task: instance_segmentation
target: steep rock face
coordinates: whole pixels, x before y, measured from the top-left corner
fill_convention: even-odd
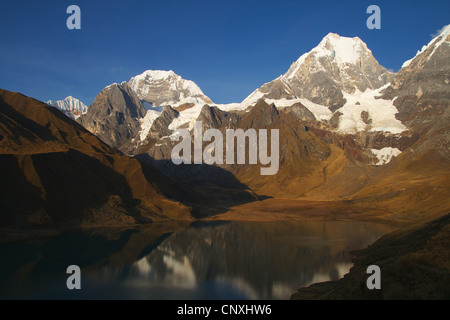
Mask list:
[[[261,129],[266,128],[272,124],[279,118],[280,114],[275,105],[276,104],[270,104],[266,103],[262,98],[256,104],[246,115],[242,120],[239,126],[246,129],[254,128],[252,129]]]
[[[397,118],[415,131],[422,133],[432,126],[438,120],[450,103],[450,97],[449,93],[450,83],[450,25],[444,28],[442,32],[427,45],[412,59],[406,62],[401,70],[397,73],[390,86],[383,91],[383,98],[388,99],[395,99],[394,104],[398,110]]]
[[[188,103],[201,104],[211,104],[212,102],[193,81],[183,79],[183,78],[172,71],[148,70],[141,74],[131,78],[128,83],[129,85],[136,93],[141,100],[145,101],[155,107],[169,105],[174,106]]]
[[[174,130],[169,129],[170,124],[179,116],[179,112],[170,106],[165,106],[159,115],[158,114],[152,123],[148,132],[144,135],[140,131],[140,143],[132,150],[133,154],[139,155],[144,153],[156,160],[168,159],[170,157],[173,144],[170,137],[173,131]]]
[[[201,121],[203,130],[206,130],[212,128],[221,128],[223,127],[232,128],[240,121],[240,116],[236,114],[223,111],[216,107],[215,106],[211,107],[207,105],[204,105],[196,121]]]
[[[179,117],[179,112],[170,106],[166,106],[159,117],[155,119],[151,128],[149,134],[143,144],[136,149],[135,153],[140,155],[145,154],[156,160],[166,160],[170,161],[172,148],[179,142],[173,142],[170,137],[172,134],[178,127],[175,128],[170,125]],[[238,123],[240,119],[240,116],[234,113],[225,112],[215,107],[204,105],[198,115],[194,120],[202,122],[202,129],[205,130],[213,128],[219,129],[230,128],[234,128]],[[191,129],[186,124],[178,128],[182,129]]]
[[[366,149],[377,149],[379,150],[386,147],[391,147],[399,149],[401,151],[405,151],[410,147],[419,139],[419,135],[410,131],[406,131],[400,134],[388,134],[380,132],[374,133],[373,134],[361,133],[354,135],[354,139],[360,142],[362,146]]]
[[[350,135],[340,135],[327,130],[313,127],[309,130],[325,143],[329,145],[334,145],[342,149],[349,158],[365,163],[370,163],[370,160],[367,154],[364,153],[364,149],[359,142]]]
[[[248,97],[244,101],[252,102],[256,99],[262,99],[260,98],[275,100],[279,100],[283,99],[290,100],[297,98],[293,90],[290,85],[290,82],[283,76],[279,76],[279,77],[270,82],[264,84],[259,88],[255,91]]]
[[[170,135],[172,131],[168,128],[171,123],[179,114],[179,112],[174,109],[170,106],[165,106],[161,114],[158,118],[155,119],[150,130],[150,136],[153,138],[158,139]]]
[[[303,105],[301,103],[297,103],[285,109],[292,114],[297,118],[303,121],[312,121],[316,120],[316,119],[313,113]]]
[[[422,162],[428,166],[431,165],[435,165],[443,169],[447,169],[450,162],[450,108],[446,106],[446,109],[433,126],[428,130],[426,134],[421,137],[405,155],[411,162],[416,163]]]
[[[145,153],[157,160],[170,159],[172,149],[176,142],[172,142],[170,138],[171,135],[176,129],[181,128],[193,130],[187,124],[177,127],[170,126],[179,115],[179,112],[175,109],[169,106],[166,106],[159,117],[155,119],[146,140],[143,143],[136,151],[137,154]],[[211,107],[205,104],[201,109],[199,115],[193,120],[197,121],[201,121],[203,130],[214,128],[218,129],[229,128],[234,128],[238,123],[241,117],[237,114],[223,111],[216,107]]]
[[[86,114],[76,120],[91,132],[99,137],[105,142],[114,148],[124,151],[126,150],[131,140],[135,137],[139,130],[139,119],[145,116],[146,112],[140,100],[131,88],[124,82],[120,84],[112,84],[101,91],[97,96]]]
[[[244,102],[261,98],[278,100],[283,99],[292,100],[298,98],[305,98],[312,102],[329,107],[333,112],[343,106],[346,101],[343,93],[353,94],[356,90],[363,92],[367,89],[377,89],[389,82],[393,75],[380,65],[362,40],[356,37],[352,38],[342,37],[336,34],[330,33],[311,51],[302,55],[297,61],[292,64],[286,73],[273,81],[265,84],[254,92]]]

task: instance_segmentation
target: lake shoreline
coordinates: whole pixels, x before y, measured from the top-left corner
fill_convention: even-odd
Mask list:
[[[127,299],[132,295],[141,299],[190,299],[194,297],[201,299],[234,299],[255,300],[264,299],[287,300],[298,286],[305,286],[325,279],[336,280],[343,276],[352,266],[352,251],[365,247],[394,228],[385,225],[355,221],[274,221],[210,221],[202,220],[188,225],[158,223],[140,228],[125,230],[121,229],[83,230],[67,233],[61,236],[4,246],[0,254],[8,263],[3,266],[3,293],[3,297],[29,297],[51,299],[57,297],[74,297],[57,284],[63,276],[60,271],[75,263],[82,269],[85,281],[84,289],[77,297],[88,299],[120,298]],[[39,287],[29,287],[34,280]],[[29,288],[30,292],[26,293],[22,288]]]
[[[444,216],[432,221],[425,222],[397,221],[389,212],[382,210],[372,210],[343,201],[312,201],[293,199],[273,198],[234,206],[224,213],[213,215],[192,221],[174,221],[156,222],[143,225],[111,226],[100,228],[96,226],[84,226],[80,228],[55,229],[55,228],[22,230],[1,228],[2,241],[9,237],[10,242],[2,242],[1,245],[17,242],[43,240],[75,231],[80,231],[92,234],[103,232],[110,235],[106,238],[116,238],[118,234],[126,230],[144,231],[141,236],[156,238],[180,230],[186,229],[200,222],[281,222],[292,223],[304,221],[330,221],[349,222],[355,221],[381,224],[393,229],[366,247],[354,251],[354,263],[350,271],[337,281],[317,282],[305,287],[301,287],[292,291],[291,299],[317,299],[321,300],[336,299],[383,299],[420,298],[450,298],[449,288],[442,287],[445,279],[450,279],[450,219],[450,215]],[[380,265],[383,275],[382,290],[371,291],[366,288],[365,283],[367,275],[364,269],[373,264]],[[433,288],[433,293],[428,295],[427,287]],[[434,247],[433,243],[439,243],[439,247]],[[415,291],[422,294],[415,296]],[[404,278],[400,284],[396,282]]]
[[[345,221],[360,221],[387,224],[391,226],[400,227],[408,224],[407,222],[392,218],[390,212],[386,210],[376,209],[368,209],[365,207],[352,204],[346,201],[312,201],[295,199],[273,198],[252,202],[235,206],[231,208],[226,212],[221,214],[213,215],[203,218],[203,220],[214,221],[306,221],[316,220],[323,221],[332,221],[336,220]]]
[[[140,228],[160,223],[175,222],[179,221],[184,222],[188,225],[197,221],[283,221],[287,222],[292,221],[352,221],[373,222],[398,227],[405,225],[405,222],[389,218],[390,214],[388,211],[377,209],[368,209],[361,206],[354,205],[344,201],[312,201],[295,199],[273,198],[264,200],[251,202],[234,206],[230,208],[224,213],[210,215],[190,221],[178,220],[171,220],[142,224],[110,225],[106,226],[92,225],[87,224],[79,226],[67,227],[29,227],[25,228],[15,227],[4,227],[0,228],[0,245],[42,238],[57,236],[68,232],[80,230],[114,230]]]
[[[354,264],[349,273],[337,281],[320,282],[304,287],[299,288],[292,294],[291,299],[295,300],[364,299],[450,299],[450,286],[445,287],[445,283],[450,283],[450,214],[434,214],[427,218],[416,219],[406,216],[400,218],[398,214],[379,209],[371,209],[346,201],[314,201],[291,199],[273,198],[241,205],[232,208],[226,213],[209,217],[206,220],[239,221],[307,221],[311,220],[334,221],[361,221],[385,224],[396,228],[365,248],[355,251]],[[372,264],[379,265],[383,273],[382,290],[368,290],[365,282],[368,276],[366,272],[367,267]]]
[[[348,274],[336,281],[323,282],[300,288],[291,296],[291,300],[426,300],[433,300],[450,299],[450,232],[450,213],[435,220],[403,228],[385,235],[365,249],[357,251],[353,266]],[[381,290],[369,290],[366,285],[368,265],[376,265],[380,267],[381,273]]]

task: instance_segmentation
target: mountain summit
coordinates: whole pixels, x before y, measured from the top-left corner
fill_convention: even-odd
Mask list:
[[[304,54],[292,64],[286,73],[273,81],[265,84],[250,95],[244,102],[248,104],[253,103],[261,98],[270,99],[285,99],[292,100],[298,98],[304,98],[314,103],[328,107],[333,112],[345,104],[344,93],[352,94],[358,90],[363,92],[367,89],[377,89],[388,83],[392,79],[393,75],[378,63],[365,43],[359,37],[349,38],[340,36],[334,33],[329,33],[315,48]]]
[[[193,81],[184,79],[172,71],[152,70],[147,70],[141,74],[131,78],[128,83],[129,85],[136,93],[140,99],[154,107],[165,106],[165,105],[178,106],[184,104],[205,104],[212,103],[211,99],[205,95],[202,91]]]
[[[51,106],[55,107],[59,109],[64,113],[70,117],[74,119],[78,118],[81,115],[87,112],[88,107],[82,102],[79,100],[71,96],[67,96],[64,100],[59,100],[55,101],[51,100],[47,101],[47,104]]]

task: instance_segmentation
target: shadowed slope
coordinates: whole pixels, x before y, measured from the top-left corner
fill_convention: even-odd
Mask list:
[[[108,146],[81,126],[64,115],[59,111],[40,102],[17,93],[0,90],[0,169],[2,178],[0,185],[0,220],[3,227],[29,227],[38,226],[70,228],[75,227],[116,226],[172,219],[191,219],[190,209],[172,198],[178,197],[180,193],[168,179],[162,177],[158,171],[151,166],[122,155]]]

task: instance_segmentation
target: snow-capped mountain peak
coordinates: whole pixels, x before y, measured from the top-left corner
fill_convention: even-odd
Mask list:
[[[131,78],[128,84],[136,93],[140,99],[151,104],[156,107],[160,106],[169,105],[176,106],[188,103],[199,104],[212,103],[211,101],[193,81],[184,79],[171,70],[170,71],[158,70],[147,70],[141,74]]]
[[[171,70],[168,71],[164,70],[147,70],[142,73],[132,78],[134,80],[133,84],[137,85],[139,81],[143,80],[152,81],[170,80],[173,78],[181,78],[181,77],[177,75]]]
[[[367,53],[371,53],[367,46],[361,39],[357,37],[351,38],[346,37],[342,37],[337,34],[333,33],[329,33],[321,42],[317,48],[317,52],[322,55],[330,57],[336,60],[340,65],[347,64],[351,64],[356,65],[363,54]]]
[[[364,42],[358,37],[349,38],[333,33],[328,33],[317,46],[310,51],[301,55],[290,67],[285,74],[259,88],[244,100],[242,104],[246,106],[254,104],[258,100],[262,98],[273,101],[278,101],[284,105],[290,105],[301,99],[305,99],[314,104],[323,106],[333,112],[345,105],[346,101],[344,95],[359,92],[363,92],[368,89],[375,90],[387,84],[394,75],[380,65]],[[328,117],[327,113],[320,111],[320,117]]]
[[[78,99],[71,96],[67,96],[64,100],[59,100],[55,101],[51,100],[47,101],[48,106],[49,105],[57,108],[64,112],[67,115],[73,118],[77,118],[81,115],[86,113],[88,108],[85,104]]]
[[[347,65],[359,66],[359,64],[363,55],[371,57],[372,53],[361,39],[357,37],[352,38],[344,37],[334,33],[330,33],[326,36],[325,36],[319,44],[309,52],[302,54],[298,60],[293,63],[291,67],[285,75],[286,79],[290,79],[294,78],[296,74],[304,63],[311,58],[311,56],[318,60],[322,58],[336,62],[339,67],[343,68]],[[325,69],[319,67],[317,71]]]

